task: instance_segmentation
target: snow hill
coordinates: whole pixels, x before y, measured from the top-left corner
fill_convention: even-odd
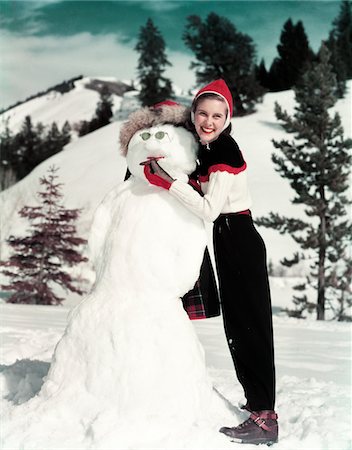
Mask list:
[[[128,82],[120,82],[116,79],[112,77],[103,77],[100,79],[86,77],[74,82],[75,88],[63,94],[55,90],[51,90],[47,94],[39,96],[12,108],[0,115],[0,129],[7,122],[10,129],[14,132],[18,132],[26,116],[30,115],[34,124],[40,121],[44,125],[49,125],[55,121],[58,125],[60,129],[67,119],[72,125],[83,120],[90,120],[94,114],[99,97],[99,89],[105,84],[120,84],[127,89],[131,89]],[[121,105],[122,97],[113,93],[112,97],[113,103],[113,112],[119,111]]]

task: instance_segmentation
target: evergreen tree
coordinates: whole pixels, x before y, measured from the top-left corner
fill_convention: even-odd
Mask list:
[[[14,144],[13,135],[8,125],[8,121],[7,121],[3,130],[0,135],[0,190],[6,189],[17,181],[16,170],[16,165],[17,159],[15,151]]]
[[[343,98],[345,94],[346,90],[346,81],[347,77],[346,70],[346,66],[344,61],[341,57],[341,52],[336,39],[333,36],[331,33],[326,43],[326,45],[329,50],[331,55],[330,60],[332,67],[334,73],[336,78],[336,94],[339,98]]]
[[[24,206],[19,212],[20,216],[28,220],[30,224],[29,234],[24,237],[9,236],[7,243],[11,246],[14,252],[7,261],[1,263],[2,273],[11,280],[8,284],[2,285],[2,289],[12,292],[7,301],[11,303],[20,303],[49,305],[60,304],[64,300],[54,293],[53,288],[55,284],[66,290],[82,294],[82,290],[76,286],[78,280],[72,277],[67,269],[87,260],[79,251],[79,247],[86,243],[87,240],[77,237],[75,223],[80,213],[80,209],[66,209],[62,203],[61,184],[57,182],[57,168],[51,167],[48,172],[48,176],[40,178],[40,183],[44,189],[39,192],[40,206]]]
[[[67,120],[66,120],[62,128],[61,132],[60,141],[59,139],[61,149],[71,141],[71,126]]]
[[[139,52],[139,57],[137,69],[140,86],[139,98],[143,106],[149,106],[173,97],[172,86],[171,81],[163,76],[166,67],[171,65],[166,56],[165,51],[165,43],[163,37],[149,17],[145,26],[141,27],[135,51]]]
[[[189,16],[183,37],[185,44],[195,53],[196,61],[191,63],[191,68],[196,70],[196,79],[199,84],[204,84],[216,79],[221,78],[225,80],[234,98],[234,109],[237,116],[253,112],[255,104],[262,96],[263,90],[256,79],[255,72],[255,63],[256,51],[252,38],[237,31],[235,27],[231,21],[214,13],[210,13],[204,22],[198,15]]]
[[[347,79],[352,79],[352,17],[351,2],[346,0],[341,2],[340,11],[338,17],[334,20],[332,33],[337,42],[340,51],[340,55],[343,60],[345,64],[346,74]]]
[[[44,128],[42,124],[38,123],[35,129],[30,116],[26,116],[22,125],[20,132],[14,137],[14,144],[18,158],[18,162],[16,166],[17,174],[18,179],[22,179],[38,165],[40,160],[39,153],[39,148],[42,148],[42,135]]]
[[[290,18],[285,23],[280,38],[280,42],[277,48],[279,57],[275,58],[270,68],[269,75],[269,83],[271,91],[278,91],[290,89],[295,86],[307,63],[313,59],[314,55],[310,48],[307,36],[302,22],[300,20],[295,26]]]
[[[308,282],[313,283],[317,291],[316,311],[318,320],[324,320],[326,307],[333,310],[336,300],[336,292],[344,290],[344,285],[335,283],[334,273],[344,273],[350,259],[347,254],[348,249],[351,244],[352,228],[346,216],[349,202],[345,194],[349,184],[352,140],[344,139],[340,116],[336,113],[332,118],[328,111],[336,102],[335,90],[336,84],[329,60],[329,50],[323,45],[320,50],[318,61],[311,64],[295,89],[296,107],[292,118],[276,104],[275,113],[286,131],[294,134],[294,140],[273,141],[275,147],[281,151],[281,155],[273,154],[272,159],[280,175],[288,180],[295,193],[293,203],[304,205],[308,221],[285,217],[272,213],[268,217],[260,218],[258,224],[278,230],[283,234],[288,232],[302,249],[312,251],[315,259]],[[302,311],[311,308],[305,295],[295,298],[296,309]],[[286,266],[300,261],[296,254],[292,260],[286,260]],[[297,290],[304,291],[304,286],[296,286]],[[348,271],[344,279],[348,278]]]
[[[112,110],[113,102],[109,89],[105,85],[100,94],[100,99],[97,105],[94,116],[90,121],[81,121],[79,128],[79,137],[90,133],[100,128],[109,124],[113,114]]]
[[[346,79],[352,79],[352,20],[351,1],[341,1],[339,16],[333,21],[333,27],[326,42],[326,44],[330,51],[331,55],[331,63],[338,82],[337,89],[337,93],[340,98],[343,97],[346,89]]]
[[[62,138],[62,134],[57,126],[56,122],[53,122],[47,133],[45,137],[42,141],[42,148],[38,152],[38,160],[42,161],[57,153],[62,149],[63,145]]]
[[[1,159],[0,168],[1,172],[4,176],[1,181],[1,188],[5,189],[26,176],[39,164],[60,151],[71,139],[71,128],[67,120],[60,131],[57,125],[54,121],[50,127],[46,127],[40,122],[34,126],[30,116],[26,116],[19,133],[13,135],[7,124],[4,131],[0,135],[0,143]]]
[[[95,116],[99,125],[98,129],[99,128],[109,124],[111,119],[113,115],[112,109],[113,105],[113,102],[111,94],[106,86],[104,86],[100,94],[100,101],[99,101],[95,112]]]
[[[80,137],[88,134],[92,131],[91,128],[91,121],[88,121],[84,120],[79,123],[78,132],[78,133]]]
[[[341,259],[329,273],[327,281],[327,298],[330,306],[334,313],[334,317],[339,321],[351,321],[351,315],[350,315],[352,303],[352,260],[350,252],[339,252]]]
[[[269,74],[266,68],[265,63],[263,58],[258,66],[256,67],[255,71],[256,75],[256,79],[263,88],[268,89],[270,88],[270,85]]]

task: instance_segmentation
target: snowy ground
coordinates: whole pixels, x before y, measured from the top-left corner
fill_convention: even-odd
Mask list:
[[[349,324],[344,323],[305,321],[287,318],[276,314],[274,319],[277,377],[277,410],[280,417],[280,442],[274,448],[292,450],[296,449],[347,450],[351,448],[350,436],[351,430],[351,399],[350,392],[351,370],[351,329]],[[48,370],[53,351],[64,330],[69,307],[51,307],[1,304],[2,327],[1,332],[1,386],[2,396],[1,411],[13,409],[35,395],[38,391]],[[215,387],[233,406],[235,411],[239,401],[243,400],[241,388],[235,378],[223,331],[221,318],[192,322],[205,349],[207,365]],[[183,448],[198,450],[210,448],[200,432],[198,439],[199,447],[189,447],[184,443],[174,442],[174,446],[165,445],[164,449],[169,448],[176,450]],[[279,300],[287,289],[282,286],[283,280],[274,280],[272,282],[274,303]],[[223,445],[215,449],[241,448],[240,444],[231,443],[224,437]],[[60,449],[60,443],[56,442],[56,449]],[[45,419],[42,426],[45,434]]]

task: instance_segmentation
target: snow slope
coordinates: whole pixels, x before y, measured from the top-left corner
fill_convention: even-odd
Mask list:
[[[30,100],[11,109],[1,115],[0,126],[7,121],[9,127],[14,133],[18,132],[26,116],[30,115],[34,124],[40,122],[45,125],[50,125],[54,120],[61,129],[65,121],[69,121],[72,125],[83,120],[90,120],[94,114],[99,98],[99,94],[97,91],[84,87],[90,82],[90,78],[86,77],[74,82],[74,89],[62,94],[56,91],[52,91],[47,94],[41,96]],[[112,95],[113,107],[114,112],[119,110],[122,98],[116,95]],[[116,79],[109,79],[109,81],[116,81]]]
[[[277,409],[280,419],[280,442],[273,447],[278,450],[349,450],[351,446],[351,393],[350,389],[351,373],[351,329],[348,323],[315,322],[274,316],[277,376]],[[1,410],[4,414],[31,398],[37,393],[48,370],[54,348],[63,333],[69,308],[2,304],[0,308],[2,323],[0,382],[2,395]],[[207,366],[215,388],[229,402],[234,415],[233,425],[245,414],[238,412],[238,402],[243,400],[241,388],[235,378],[220,317],[201,321],[192,322],[204,348]],[[242,449],[243,445],[229,442],[225,437],[219,434],[217,428],[201,429],[195,434],[181,436],[176,424],[164,436],[163,441],[159,439],[163,432],[155,436],[155,445],[145,446],[141,444],[130,449],[169,450],[203,450]],[[116,440],[110,447],[96,445],[93,450],[119,449],[119,444]],[[142,436],[148,431],[137,426],[137,436]],[[58,450],[64,448],[60,443],[53,441],[52,445]],[[42,429],[45,434],[46,421],[44,416],[41,420]],[[254,446],[246,446],[247,450],[259,448]],[[3,450],[11,449],[0,444]],[[223,422],[218,425],[232,425]],[[30,450],[26,446],[20,450]],[[76,449],[85,447],[70,447]]]

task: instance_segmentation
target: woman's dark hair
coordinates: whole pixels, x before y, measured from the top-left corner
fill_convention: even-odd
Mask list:
[[[215,93],[206,93],[202,94],[195,99],[192,104],[192,111],[195,112],[200,100],[207,99],[215,99],[222,102],[227,106],[225,99],[221,96]],[[226,112],[229,114],[229,111]]]

